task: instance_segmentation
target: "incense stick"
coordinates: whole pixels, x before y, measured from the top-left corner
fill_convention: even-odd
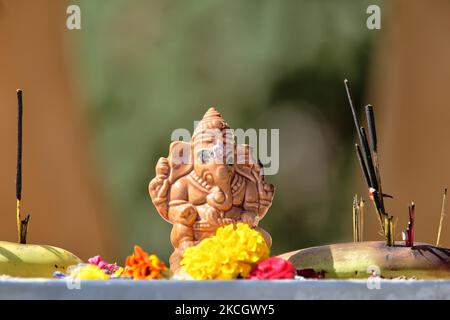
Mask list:
[[[356,194],[355,193],[353,200],[353,208],[352,212],[353,216],[353,241],[356,242],[362,242],[363,240],[363,212],[364,202],[362,199],[358,199],[358,195]]]
[[[369,104],[365,107],[369,136],[371,144],[371,148],[374,153],[378,152],[377,151],[377,138],[375,122],[373,107],[373,106]]]
[[[355,126],[357,134],[359,139],[360,145],[363,151],[359,150],[358,152],[358,148],[356,145],[358,158],[360,161],[361,167],[363,172],[369,188],[371,187],[375,188],[374,183],[373,175],[370,171],[370,164],[368,160],[368,156],[366,148],[362,134],[360,129],[361,127],[359,123],[355,108],[354,107],[351,92],[349,85],[349,81],[345,78],[344,83],[345,87]],[[363,162],[365,165],[363,166]],[[370,156],[370,151],[369,154]]]
[[[405,246],[410,247],[414,246],[414,242],[415,222],[414,224],[415,218],[415,204],[413,203],[409,206],[408,207],[408,211],[409,219],[406,230],[404,233],[405,237]]]
[[[381,228],[381,235],[385,236],[386,234],[385,230],[387,229],[385,223],[386,225],[385,219],[388,215],[386,214],[381,211],[381,207],[380,200],[378,193],[375,189],[371,188],[369,190],[369,195],[374,205]]]
[[[361,170],[363,173],[364,178],[369,188],[370,188],[370,181],[368,172],[364,161],[363,158],[360,146],[357,144],[355,144],[356,153],[357,155],[358,161],[360,165]]]
[[[410,222],[409,231],[409,240],[411,248],[413,245],[414,247],[415,231],[415,206],[414,201],[411,205],[411,208],[409,218]]]
[[[393,216],[390,216],[386,215],[385,218],[385,235],[388,247],[389,246],[394,246],[395,244],[395,224],[393,221]]]
[[[438,231],[436,243],[436,247],[439,247],[440,245],[440,240],[442,228],[444,216],[445,216],[445,204],[446,200],[447,188],[445,188],[444,191],[442,201],[441,211],[440,218],[439,226]]]
[[[367,138],[364,127],[360,127],[360,133],[362,141],[362,147],[365,155],[366,163],[369,175],[369,179],[371,184],[371,187],[378,191],[379,191],[377,179],[375,169],[372,158],[368,143]]]
[[[369,189],[369,194],[372,201],[374,205],[380,225],[382,230],[382,234],[384,234],[385,227],[384,226],[384,222],[382,210],[382,207],[380,203],[380,198],[377,191],[373,188],[372,189],[367,168],[363,159],[363,158],[360,146],[357,144],[355,144],[356,151],[359,164],[360,164],[361,170],[362,172]]]
[[[349,81],[345,78],[344,82],[347,95],[352,114],[357,133],[360,143],[362,150],[358,156],[364,159],[365,165],[367,170],[363,171],[365,175],[365,179],[368,175],[369,180],[368,187],[376,189],[378,191],[377,179],[376,178],[375,171],[370,151],[365,133],[364,128],[360,126],[356,112],[353,103],[351,92],[349,85]],[[366,177],[366,172],[368,174]]]
[[[355,193],[353,200],[352,212],[353,222],[353,242],[357,242],[357,230],[356,226],[357,206],[357,196]]]
[[[364,202],[362,198],[361,197],[359,204],[359,215],[360,219],[359,232],[359,241],[361,242],[363,241],[364,229]]]
[[[28,214],[25,219],[21,220],[21,211],[22,189],[22,147],[23,125],[22,126],[23,114],[22,90],[18,89],[17,92],[17,110],[18,114],[17,133],[17,156],[16,179],[16,214],[18,233],[18,242],[24,244],[26,243],[27,233],[30,216]]]
[[[382,188],[378,184],[379,179],[373,163],[367,140],[367,136],[366,136],[364,127],[360,127],[360,132],[364,147],[366,157],[366,161],[368,169],[369,177],[372,186],[369,191],[373,198],[375,205],[377,211],[380,217],[381,228],[385,231],[389,229],[384,224],[386,220],[382,218],[382,216],[387,217],[387,215],[385,211],[382,193],[378,190]]]
[[[384,195],[382,190],[381,177],[379,168],[378,151],[378,143],[376,129],[374,111],[373,106],[369,104],[365,108],[369,135],[370,141],[370,147],[372,152],[372,156],[376,177],[378,186],[378,190],[383,209],[384,209],[384,198],[383,200]]]
[[[357,134],[361,145],[362,145],[362,140],[359,129],[360,127],[355,108],[354,107],[351,92],[349,85],[349,81],[346,79],[345,78],[344,83],[347,95],[353,118],[356,129]]]
[[[21,202],[22,184],[22,131],[23,133],[22,125],[23,111],[22,94],[22,90],[18,89],[17,92],[18,109],[17,110],[18,114],[17,115],[17,156],[16,179],[16,199]]]
[[[22,92],[19,88],[17,91],[17,99],[18,103],[17,108],[17,150],[16,181],[16,214],[18,233],[18,242],[21,243],[21,202],[22,180],[22,121],[23,115],[22,96]]]
[[[347,96],[352,113],[354,122],[357,129],[359,128],[359,123],[353,103],[351,92],[348,79],[345,79],[344,82],[345,87],[347,95]]]

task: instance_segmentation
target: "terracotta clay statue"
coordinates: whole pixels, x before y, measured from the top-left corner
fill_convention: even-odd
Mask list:
[[[196,127],[191,142],[175,141],[171,143],[168,158],[161,157],[156,166],[156,177],[149,183],[149,193],[158,212],[165,220],[173,224],[170,240],[175,250],[170,258],[170,266],[173,271],[177,271],[185,249],[198,243],[203,239],[214,235],[217,228],[224,225],[240,222],[247,223],[261,233],[270,247],[272,239],[267,232],[257,226],[259,221],[263,218],[271,205],[274,194],[274,187],[265,182],[260,162],[252,160],[250,145],[235,145],[233,132],[222,117],[214,108],[210,108]]]

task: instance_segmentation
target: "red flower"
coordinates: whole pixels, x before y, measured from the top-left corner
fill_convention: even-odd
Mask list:
[[[293,279],[296,274],[296,270],[292,264],[288,261],[284,259],[277,257],[271,257],[257,264],[250,274],[247,277],[247,279],[258,280],[283,279]]]

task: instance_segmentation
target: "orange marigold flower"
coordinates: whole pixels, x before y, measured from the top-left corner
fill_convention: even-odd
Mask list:
[[[131,277],[134,279],[143,279],[147,280],[156,279],[162,279],[166,277],[168,270],[164,263],[155,255],[151,255],[144,251],[140,246],[136,245],[134,248],[134,254],[127,257],[126,262],[126,266],[121,275],[123,277]]]

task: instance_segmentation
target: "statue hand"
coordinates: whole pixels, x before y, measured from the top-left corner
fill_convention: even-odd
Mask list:
[[[198,214],[196,208],[191,204],[185,204],[187,205],[183,205],[176,207],[171,207],[169,210],[169,217],[172,221],[176,223],[180,223],[187,226],[192,226],[195,222],[197,218]]]
[[[272,184],[268,184],[263,181],[261,181],[260,184],[261,189],[259,189],[263,192],[260,192],[260,200],[261,200],[270,204],[272,202],[274,194],[274,187]]]
[[[167,178],[170,172],[170,168],[169,163],[167,158],[163,158],[163,157],[159,159],[156,166],[156,175],[165,176],[163,177]]]
[[[168,191],[169,183],[167,179],[170,172],[170,169],[167,158],[160,158],[157,164],[156,169],[157,176],[150,182],[149,187],[149,191],[152,199],[156,199],[160,197],[164,197]]]
[[[150,182],[149,187],[149,191],[152,198],[152,199],[156,199],[159,197],[160,191],[164,184],[166,184],[167,180],[164,180],[159,177],[156,177]]]

